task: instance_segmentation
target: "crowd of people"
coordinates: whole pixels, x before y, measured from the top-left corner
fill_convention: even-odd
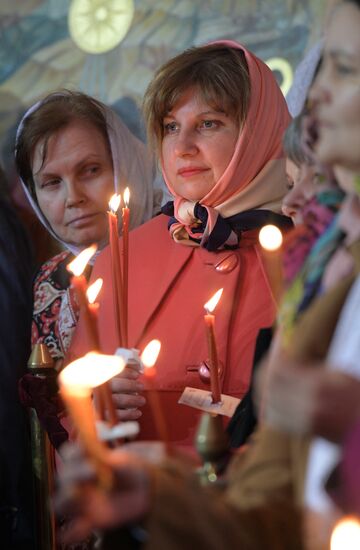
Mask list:
[[[318,550],[329,548],[331,529],[344,514],[360,515],[359,424],[360,420],[359,339],[356,319],[359,315],[360,151],[360,1],[342,0],[331,10],[322,39],[307,61],[306,87],[302,81],[301,100],[293,119],[271,70],[244,46],[227,39],[188,49],[166,62],[155,73],[144,95],[143,112],[148,138],[147,146],[134,137],[110,108],[83,93],[59,89],[30,108],[19,123],[15,147],[16,169],[32,208],[50,234],[60,242],[63,251],[42,265],[34,280],[32,320],[21,316],[24,344],[16,359],[19,369],[11,381],[12,393],[22,373],[31,342],[46,344],[59,372],[69,361],[89,351],[86,329],[66,266],[80,251],[96,242],[98,250],[85,275],[90,282],[103,278],[98,321],[100,350],[112,355],[118,346],[107,216],[110,195],[131,188],[131,217],[128,300],[128,347],[142,350],[155,337],[163,342],[153,383],[170,429],[171,453],[153,451],[158,428],[141,370],[129,365],[109,383],[119,422],[137,420],[140,427],[139,442],[108,446],[102,460],[114,480],[110,489],[102,488],[94,463],[75,436],[63,405],[57,398],[58,418],[50,437],[60,456],[58,487],[51,503],[65,523],[58,540],[63,547],[171,549]],[[224,291],[216,323],[220,392],[241,400],[230,424],[222,426],[230,435],[231,449],[218,474],[220,481],[203,486],[194,474],[197,464],[191,451],[201,412],[177,402],[185,387],[210,390],[209,361],[203,323],[204,305],[220,287]],[[281,300],[275,294],[258,241],[259,230],[270,223],[283,232]],[[153,185],[158,164],[172,200],[165,203]],[[3,508],[8,515],[22,495],[7,493]],[[22,410],[17,405],[18,432],[26,433]],[[13,548],[33,548],[28,539],[33,517],[28,520],[23,546]],[[1,455],[1,474],[10,461]],[[15,522],[6,522],[9,541]],[[14,270],[21,279],[23,267],[17,263]],[[120,223],[119,248],[124,249]],[[25,519],[28,503],[23,495]],[[29,289],[29,273],[23,286]]]

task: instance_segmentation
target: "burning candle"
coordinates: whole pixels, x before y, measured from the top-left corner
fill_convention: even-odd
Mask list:
[[[124,369],[125,363],[121,357],[104,355],[96,353],[88,353],[83,357],[71,363],[60,372],[59,377],[60,391],[66,406],[86,451],[94,463],[101,483],[106,487],[111,486],[112,478],[111,473],[105,464],[103,459],[106,448],[97,436],[94,411],[91,400],[91,393],[93,389],[105,383]]]
[[[271,225],[266,225],[259,231],[259,241],[262,248],[262,256],[272,293],[276,304],[278,304],[280,300],[283,286],[281,249],[283,240],[281,231],[277,226]]]
[[[124,347],[127,348],[128,346],[128,275],[129,253],[129,230],[130,210],[129,206],[130,192],[127,186],[123,194],[124,202],[124,206],[122,209],[122,224],[123,246],[123,272],[123,299],[124,321],[124,332],[123,336],[124,340]]]
[[[219,403],[221,400],[221,396],[219,380],[218,361],[217,346],[215,336],[215,316],[212,314],[223,292],[223,288],[220,288],[214,295],[204,306],[206,313],[204,317],[205,323],[209,357],[210,377],[212,399],[213,403]]]
[[[95,389],[94,393],[99,417],[103,420],[105,420],[105,408],[108,411],[109,419],[111,425],[115,425],[118,421],[116,411],[112,397],[111,388],[107,382]],[[103,278],[98,278],[93,284],[89,286],[86,292],[89,310],[96,328],[97,339],[99,345],[99,341],[97,328],[99,304],[95,302],[96,299],[102,287],[103,282]],[[99,352],[99,346],[95,349]]]
[[[97,245],[92,245],[84,250],[71,262],[67,265],[67,269],[74,275],[71,279],[71,285],[75,292],[80,309],[81,314],[83,318],[89,346],[90,350],[97,350],[99,343],[96,322],[89,309],[86,295],[87,285],[83,272],[88,262],[95,253],[97,249]]]
[[[119,207],[121,199],[121,195],[114,194],[111,198],[109,202],[110,211],[108,211],[109,235],[110,244],[111,262],[112,278],[115,325],[118,337],[118,347],[123,347],[123,327],[124,323],[123,318],[123,310],[122,299],[123,295],[120,256],[118,242],[118,226],[117,211]]]
[[[335,527],[332,533],[330,546],[331,550],[358,550],[360,547],[360,523],[358,518],[354,517],[345,517],[338,522]]]
[[[98,317],[99,304],[95,301],[101,289],[103,284],[103,278],[99,278],[87,288],[86,293],[88,304],[88,308],[94,324],[96,328],[96,335],[97,343],[96,350],[99,350],[99,339],[97,327]]]
[[[95,301],[102,287],[103,282],[103,278],[98,278],[94,283],[89,286],[86,291],[86,294],[88,302],[88,306],[93,322],[96,326],[97,344],[96,351],[99,351],[99,340],[97,326],[98,320],[98,316],[99,304]],[[105,420],[106,416],[105,411],[105,389],[101,386],[94,389],[94,396],[95,404],[98,415],[101,420]]]
[[[155,364],[161,348],[161,344],[159,340],[152,340],[144,349],[141,355],[141,359],[145,367],[144,373],[150,406],[152,411],[159,439],[164,443],[166,453],[170,455],[171,449],[167,425],[164,414],[162,409],[159,395],[154,385],[154,378],[156,374]]]

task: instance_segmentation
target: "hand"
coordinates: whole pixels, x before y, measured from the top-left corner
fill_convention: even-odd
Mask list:
[[[58,485],[55,498],[55,509],[57,514],[71,518],[63,535],[63,543],[77,542],[85,539],[95,529],[105,530],[117,527],[142,519],[146,514],[150,506],[150,482],[151,472],[146,463],[138,457],[122,450],[104,451],[104,461],[114,474],[114,484],[110,491],[99,487],[94,466],[90,460],[86,457],[78,444],[67,444],[62,447],[64,462],[58,477]]]
[[[119,419],[123,421],[132,420],[136,420],[141,417],[142,413],[138,408],[145,405],[146,401],[144,397],[138,393],[144,390],[144,386],[142,382],[139,381],[139,371],[131,367],[126,367],[120,374],[112,379],[110,383],[115,407],[117,410]]]
[[[270,424],[285,431],[316,434],[334,442],[341,443],[348,432],[360,416],[360,381],[340,371],[327,368],[324,363],[312,365],[283,365],[275,370],[269,380],[269,390],[265,407],[265,417]]]
[[[169,458],[167,454],[167,449],[164,443],[160,441],[132,441],[122,445],[122,449],[129,453],[134,454],[146,460],[148,464],[156,465],[160,465]],[[178,445],[171,447],[171,460],[177,462],[178,466],[182,465],[187,471],[190,471],[201,466],[198,455],[194,449],[190,447],[182,447]]]

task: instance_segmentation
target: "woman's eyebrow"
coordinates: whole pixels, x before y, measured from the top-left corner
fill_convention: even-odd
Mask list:
[[[349,60],[355,61],[357,58],[354,53],[347,51],[343,49],[333,49],[328,52],[329,56],[333,59],[345,58]]]

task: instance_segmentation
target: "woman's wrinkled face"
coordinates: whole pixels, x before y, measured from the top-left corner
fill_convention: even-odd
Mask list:
[[[316,167],[314,165],[310,165],[303,163],[299,166],[289,159],[286,159],[286,172],[289,190],[282,202],[282,210],[285,215],[290,217],[296,226],[297,225],[304,222],[303,221],[302,211],[305,205],[315,194],[318,190],[318,176]]]
[[[352,3],[344,3],[335,9],[330,21],[325,40],[322,64],[319,73],[311,90],[310,97],[314,104],[314,110],[318,132],[318,137],[315,147],[316,155],[321,162],[333,165],[339,165],[356,172],[360,172],[360,26],[360,9]]]
[[[108,236],[108,222],[107,218],[108,202],[114,191],[112,159],[106,142],[101,132],[90,123],[78,120],[71,123],[51,136],[47,143],[47,154],[43,163],[43,155],[44,141],[39,142],[36,146],[33,157],[32,168],[37,200],[40,208],[53,230],[65,243],[84,248],[95,242],[101,247],[106,244]]]
[[[194,88],[189,88],[183,95],[164,119],[164,135],[162,143],[162,160],[164,172],[171,187],[176,194],[188,200],[198,201],[204,198],[214,187],[225,171],[233,155],[239,134],[239,123],[223,112],[215,110],[203,100]]]

